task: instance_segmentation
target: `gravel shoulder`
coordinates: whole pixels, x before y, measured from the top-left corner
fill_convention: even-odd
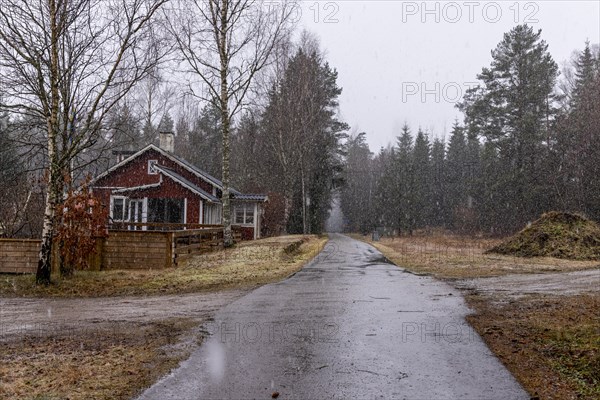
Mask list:
[[[250,289],[238,289],[194,294],[144,297],[88,298],[82,299],[0,298],[0,340],[5,341],[18,336],[52,334],[77,330],[90,332],[96,329],[104,328],[126,323],[148,323],[175,318],[189,318],[199,323],[205,320],[216,311],[247,293]]]
[[[563,273],[523,274],[508,275],[497,277],[482,278],[458,280],[454,281],[454,285],[460,289],[477,291],[482,294],[497,295],[501,295],[513,299],[535,294],[544,295],[567,296],[589,293],[600,293],[600,269]]]

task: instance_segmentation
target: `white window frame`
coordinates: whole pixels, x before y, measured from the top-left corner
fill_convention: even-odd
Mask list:
[[[112,221],[119,222],[127,222],[129,219],[129,205],[127,202],[128,198],[125,196],[115,196],[111,195],[110,198],[110,218]],[[118,199],[123,200],[123,206],[122,204],[123,210],[123,219],[118,220],[114,219],[114,204],[115,200],[120,200]]]
[[[234,206],[234,224],[242,226],[250,226],[254,227],[256,219],[256,203],[239,203]],[[243,214],[243,222],[241,223],[237,222],[237,217],[238,209],[242,207],[244,211]],[[252,215],[252,222],[246,222],[249,215]]]
[[[206,218],[204,219],[204,223],[210,225],[220,225],[222,222],[222,207],[218,204],[211,203],[207,203],[206,208]]]
[[[187,224],[187,198],[184,198],[184,200],[183,221],[184,224]],[[184,229],[188,229],[186,228],[184,227]]]
[[[204,218],[203,214],[204,210],[204,202],[201,200],[199,200],[199,219],[198,223],[201,224],[203,224]]]
[[[156,175],[158,174],[158,170],[154,166],[158,164],[158,160],[154,159],[148,161],[147,173],[150,175]]]
[[[129,201],[128,214],[128,218],[125,222],[133,222],[131,212],[131,207],[132,203],[137,203],[139,208],[140,205],[141,207],[141,221],[138,222],[141,223],[146,223],[147,221],[147,198],[136,198],[132,199],[128,199]],[[140,230],[147,230],[147,226],[143,226]],[[132,229],[130,228],[130,230],[134,230]]]

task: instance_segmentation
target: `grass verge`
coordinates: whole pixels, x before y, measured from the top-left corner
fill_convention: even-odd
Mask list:
[[[374,242],[363,236],[357,235],[350,235],[355,238],[367,242],[375,247],[394,263],[415,273],[432,275],[439,278],[448,279],[457,279],[499,276],[511,274],[522,274],[552,272],[568,272],[598,268],[600,264],[596,261],[579,261],[545,257],[527,258],[494,254],[486,254],[485,251],[501,242],[501,239],[476,238],[453,235],[436,234],[431,236],[418,236],[394,238],[383,238],[379,241]]]
[[[90,297],[144,295],[177,294],[258,285],[282,279],[298,270],[310,259],[319,253],[327,242],[327,237],[290,235],[287,236],[244,242],[230,249],[205,254],[192,259],[177,268],[165,270],[122,270],[100,271],[76,271],[73,277],[66,279],[54,276],[52,285],[46,286],[37,286],[32,275],[0,275],[0,296],[9,297]]]
[[[481,294],[476,291],[466,294],[465,298],[474,312],[467,319],[495,353],[534,399],[600,399],[600,307],[600,294],[596,293],[569,296],[559,295],[529,295],[517,298],[507,298],[501,293],[489,293]],[[498,244],[500,240],[437,234],[433,236],[419,236],[396,238],[384,238],[376,243],[362,236],[352,235],[357,239],[370,243],[396,264],[414,273],[425,274],[449,281],[516,274],[526,274],[550,272],[567,272],[599,268],[598,262],[566,260],[548,257],[526,258],[483,253],[488,249]]]
[[[467,296],[468,303],[477,312],[467,318],[492,350],[535,399],[600,399],[600,322],[598,314],[600,303],[600,295],[559,296],[529,296],[513,302],[498,304],[476,295]]]
[[[140,324],[129,323],[89,330],[77,330],[65,332],[55,332],[51,335],[29,336],[3,343],[0,347],[0,398],[9,399],[63,400],[112,399],[128,399],[135,395],[174,367],[190,353],[183,351],[173,351],[168,347],[177,343],[198,322],[186,319],[172,319],[160,322]]]

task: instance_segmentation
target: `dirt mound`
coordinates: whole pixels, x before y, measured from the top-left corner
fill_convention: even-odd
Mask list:
[[[525,257],[547,256],[566,259],[585,260],[600,260],[600,226],[594,222],[576,214],[557,212],[549,212],[544,214],[537,220],[521,231],[486,252]]]

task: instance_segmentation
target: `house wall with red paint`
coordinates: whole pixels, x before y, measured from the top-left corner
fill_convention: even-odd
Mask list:
[[[150,204],[158,204],[152,199],[180,199],[184,206],[182,212],[185,216],[182,222],[189,224],[210,224],[214,220],[209,220],[209,209],[211,215],[219,220],[222,212],[222,206],[217,199],[221,196],[221,191],[213,181],[194,168],[170,158],[151,146],[138,154],[112,168],[92,182],[92,189],[94,194],[102,203],[106,211],[107,216],[113,217],[113,211],[118,214],[113,207],[112,200],[117,204],[123,203],[123,212],[128,214],[124,218],[115,220],[131,222],[150,222]],[[254,204],[255,223],[249,224],[242,224],[241,229],[244,240],[253,239],[257,236],[254,231],[260,232],[260,206],[247,201],[240,202],[233,201],[232,205]],[[132,215],[137,215],[133,203],[142,210],[142,221],[133,220]],[[151,161],[172,171],[166,170],[154,169],[149,165]],[[183,182],[172,172],[189,181],[190,185]],[[235,215],[235,208],[232,208],[232,219]]]

